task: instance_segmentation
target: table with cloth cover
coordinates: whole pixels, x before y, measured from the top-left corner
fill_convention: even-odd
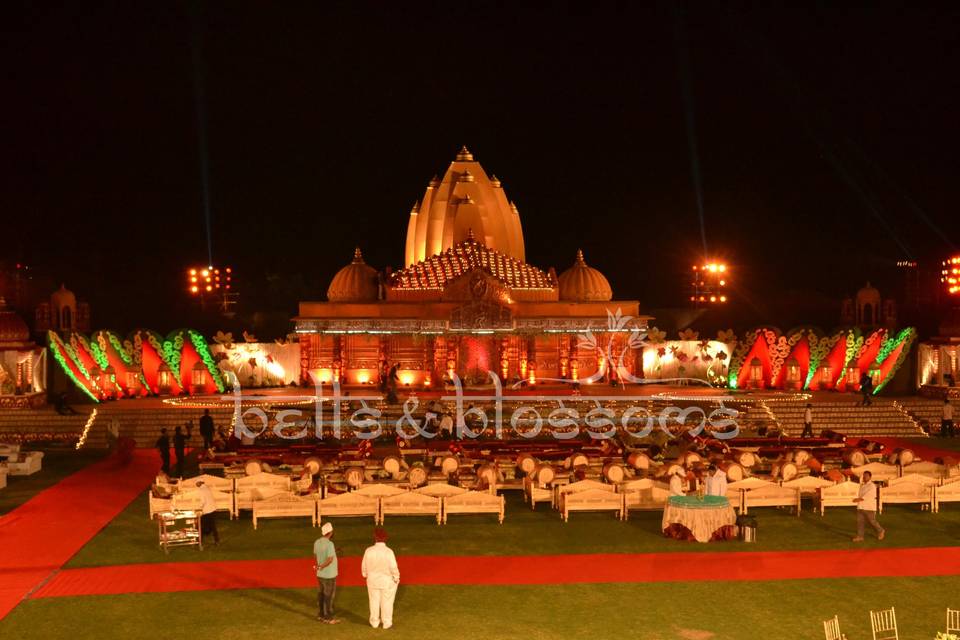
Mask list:
[[[695,496],[670,496],[663,512],[662,529],[667,536],[683,539],[689,539],[689,533],[697,542],[707,542],[713,539],[726,539],[731,537],[736,520],[736,515],[727,498],[722,496],[705,496],[701,499]]]

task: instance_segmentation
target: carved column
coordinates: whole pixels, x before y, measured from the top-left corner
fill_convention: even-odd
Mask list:
[[[299,381],[301,385],[308,384],[309,380],[310,341],[311,335],[309,334],[302,334],[298,337],[298,341],[300,352],[300,368]]]
[[[574,334],[568,337],[569,343],[570,378],[577,381],[579,377],[579,344],[578,336]]]
[[[558,346],[558,352],[560,375],[561,378],[567,378],[569,374],[569,360],[568,356],[569,350],[569,334],[563,333],[559,335]]]

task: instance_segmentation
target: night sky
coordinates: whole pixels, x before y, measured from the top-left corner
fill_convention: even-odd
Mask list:
[[[183,269],[207,261],[195,60],[200,59],[215,263],[236,269],[245,317],[258,308],[293,315],[298,298],[321,299],[333,275],[359,243],[369,264],[400,267],[409,207],[465,143],[519,205],[529,263],[566,269],[578,247],[608,276],[617,297],[638,299],[645,310],[682,303],[688,268],[703,254],[688,134],[688,104],[692,106],[709,252],[733,264],[738,313],[761,317],[776,303],[828,307],[869,280],[893,290],[893,262],[910,258],[933,268],[959,237],[956,211],[960,49],[956,39],[957,10],[899,6],[750,7],[751,3],[663,3],[640,9],[632,3],[343,3],[133,2],[68,4],[27,2],[4,12],[4,265],[24,261],[32,266],[37,289],[62,280],[92,305],[95,327],[169,329],[197,321],[184,292]]]

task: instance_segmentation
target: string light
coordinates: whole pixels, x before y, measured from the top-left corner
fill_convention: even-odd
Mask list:
[[[89,416],[79,439],[75,447],[77,451],[85,444],[91,429],[96,420],[98,412],[96,407],[94,407]]]

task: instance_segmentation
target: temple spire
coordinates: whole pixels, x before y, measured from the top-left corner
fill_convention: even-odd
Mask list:
[[[358,245],[355,249],[354,255],[352,263],[357,264],[365,264],[360,247]]]
[[[461,162],[466,161],[474,161],[474,156],[464,144],[461,149],[456,156],[456,160]]]

